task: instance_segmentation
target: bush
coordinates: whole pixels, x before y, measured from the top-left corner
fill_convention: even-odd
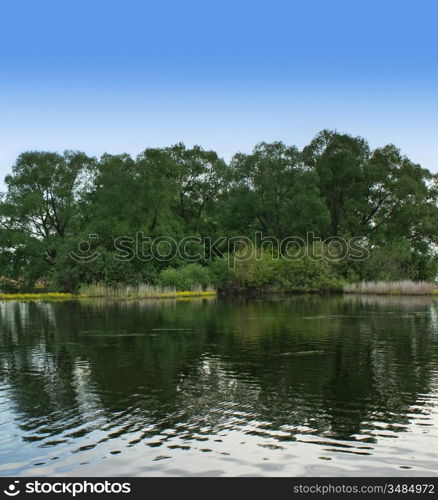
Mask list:
[[[376,247],[371,250],[369,258],[364,262],[362,274],[363,281],[393,281],[407,279],[416,279],[416,274],[412,259],[412,253],[408,242],[404,240],[380,247]]]
[[[241,288],[255,288],[266,287],[275,283],[276,273],[276,267],[278,263],[269,252],[264,252],[259,248],[253,249],[252,254],[248,257],[238,254],[234,255],[230,262],[233,276],[234,286]]]
[[[174,288],[178,291],[191,290],[195,288],[201,288],[205,290],[207,287],[212,286],[212,276],[207,268],[195,263],[191,263],[179,268],[167,268],[161,271],[158,276],[157,282],[160,286],[168,288]]]
[[[225,289],[229,288],[233,285],[234,277],[233,271],[230,268],[227,254],[224,258],[216,259],[211,261],[208,266],[209,271],[211,279],[211,284],[217,289]]]
[[[306,256],[299,260],[294,260],[280,259],[277,268],[277,283],[284,291],[298,291],[302,292],[317,291],[338,291],[342,290],[343,280],[334,272],[334,266],[328,259],[314,260]]]
[[[227,286],[237,289],[264,289],[270,291],[296,292],[323,291],[341,291],[344,281],[336,271],[336,264],[323,257],[319,260],[306,256],[294,259],[276,258],[269,252],[264,252],[260,249],[255,249],[249,257],[237,254],[230,259],[230,269],[225,269],[226,261],[222,261],[220,269],[220,276]],[[217,263],[213,268],[219,267]]]

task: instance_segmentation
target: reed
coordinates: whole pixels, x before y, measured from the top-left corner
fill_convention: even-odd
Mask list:
[[[177,291],[175,288],[154,286],[146,284],[142,284],[134,286],[130,285],[119,285],[111,286],[103,284],[92,284],[81,286],[79,297],[85,298],[88,297],[104,297],[118,299],[131,299],[154,298],[183,298],[207,296],[212,296],[216,295],[216,291],[212,288],[203,289],[201,288],[195,288],[185,291]]]
[[[438,289],[436,285],[430,282],[424,281],[416,281],[404,280],[402,281],[394,281],[362,282],[345,285],[343,289],[344,293],[372,294],[383,295],[431,295],[438,294]]]
[[[199,288],[185,291],[177,291],[172,288],[167,288],[155,287],[143,284],[136,286],[109,286],[100,284],[82,286],[79,294],[52,292],[54,293],[0,293],[0,300],[36,301],[61,300],[72,300],[80,298],[109,298],[122,300],[125,299],[163,299],[167,298],[186,299],[194,297],[211,297],[216,295],[216,291],[212,288],[204,289]]]

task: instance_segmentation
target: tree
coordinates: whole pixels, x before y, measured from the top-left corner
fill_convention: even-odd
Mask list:
[[[295,146],[288,147],[281,142],[258,144],[250,155],[239,153],[234,156],[231,163],[233,178],[229,195],[225,202],[229,209],[229,224],[246,233],[248,229],[259,231],[265,236],[274,236],[280,239],[290,236],[303,236],[310,231],[320,233],[327,224],[327,213],[318,191],[316,174],[310,171],[303,164],[301,155]]]
[[[360,195],[363,190],[363,166],[369,155],[369,148],[367,142],[362,138],[339,133],[327,130],[322,130],[303,151],[304,162],[318,173],[320,191],[330,214],[330,236],[337,236],[344,234],[354,234],[357,230],[357,213],[362,210],[363,199]]]
[[[6,177],[7,192],[3,197],[0,207],[0,223],[3,230],[3,244],[13,250],[11,256],[17,268],[17,261],[30,269],[33,278],[55,263],[59,243],[79,229],[83,217],[80,210],[80,206],[89,187],[94,159],[79,152],[67,151],[62,154],[35,151],[21,154],[13,167],[12,174]]]
[[[213,151],[207,151],[198,146],[188,149],[183,144],[179,143],[164,150],[174,162],[176,175],[175,179],[177,191],[177,211],[187,227],[196,233],[200,231],[203,221],[203,216],[207,208],[214,202],[225,187],[226,172],[227,168],[225,162]]]

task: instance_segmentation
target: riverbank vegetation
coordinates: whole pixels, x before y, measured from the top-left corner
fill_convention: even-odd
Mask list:
[[[364,282],[348,284],[343,287],[344,293],[375,294],[376,295],[438,295],[438,285],[434,283],[422,281],[416,282],[405,280],[404,281],[370,282]]]
[[[48,292],[46,293],[40,292],[38,293],[0,293],[0,300],[9,300],[32,301],[54,301],[73,300],[76,296],[71,293]]]
[[[215,289],[227,291],[259,290],[274,291],[340,291],[350,283],[406,280],[431,282],[437,275],[436,246],[438,242],[437,176],[413,162],[392,145],[371,150],[365,139],[326,130],[321,132],[303,149],[277,142],[257,144],[251,153],[238,153],[227,163],[216,152],[179,144],[164,148],[148,148],[136,157],[104,154],[99,160],[80,152],[68,151],[62,154],[39,151],[25,152],[18,157],[5,181],[6,188],[0,199],[0,289],[3,293],[46,292],[77,293],[100,285],[107,291],[169,289],[176,292]],[[171,259],[160,259],[154,253],[153,242],[164,237],[178,243],[185,241],[186,256],[179,254]],[[355,255],[338,259],[328,258],[331,241],[338,240],[355,243]],[[242,246],[226,243],[240,240],[253,244],[253,257],[242,259]],[[286,239],[292,236],[299,242],[295,259],[288,258]],[[204,242],[220,241],[213,248]],[[324,257],[314,259],[315,250]],[[356,285],[365,289],[371,285]]]
[[[136,287],[126,286],[107,286],[106,285],[84,285],[78,293],[43,292],[35,293],[0,293],[0,300],[40,301],[57,301],[72,300],[92,298],[104,298],[121,300],[136,299],[183,299],[209,297],[215,297],[216,291],[211,288],[205,290],[199,289],[179,291],[172,289],[162,289],[145,285],[140,285]]]
[[[87,298],[104,297],[118,299],[135,299],[158,298],[178,298],[201,297],[210,297],[216,295],[216,291],[210,287],[205,289],[199,288],[193,288],[190,290],[178,290],[173,287],[158,287],[145,284],[133,285],[118,285],[90,284],[81,286],[79,292],[78,297],[83,298]]]

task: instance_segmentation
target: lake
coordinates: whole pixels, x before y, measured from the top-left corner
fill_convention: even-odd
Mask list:
[[[41,303],[0,302],[0,476],[68,475],[85,476],[318,476],[437,475],[438,423],[438,302],[435,298],[352,296],[302,296],[267,298],[262,300],[218,299],[110,302],[106,300]]]

